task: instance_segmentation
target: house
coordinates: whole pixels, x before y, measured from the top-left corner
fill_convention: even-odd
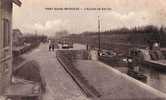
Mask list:
[[[21,1],[17,0],[0,0],[0,95],[3,95],[4,92],[7,87],[10,86],[11,82],[12,68],[12,62],[11,64],[12,58],[12,40],[11,42],[12,34],[12,17],[13,9],[12,11],[13,5],[13,3],[19,6],[21,6]]]
[[[34,81],[23,79],[22,79],[19,77],[14,76],[14,70],[12,66],[12,49],[13,51],[12,45],[12,41],[13,37],[12,32],[12,23],[13,3],[17,5],[17,6],[21,6],[21,4],[20,0],[0,0],[0,100],[28,100],[33,98],[33,99],[37,100],[38,97],[39,99],[41,94],[40,90],[41,86],[40,81],[39,83]],[[21,32],[18,30],[13,30],[15,31],[17,35],[15,36],[14,34],[14,39],[15,37],[17,42],[18,42],[18,38],[21,38]],[[22,70],[20,69],[18,70],[22,72]],[[25,76],[27,75],[26,73]],[[23,66],[22,68],[24,68]],[[19,76],[18,74],[17,76]]]

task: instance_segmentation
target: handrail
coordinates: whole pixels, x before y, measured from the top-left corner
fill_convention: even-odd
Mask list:
[[[13,57],[10,55],[5,57],[1,59],[0,58],[0,63],[1,63]]]
[[[13,56],[9,54],[7,55],[5,55],[6,53],[4,52],[10,49],[10,46],[7,46],[7,47],[0,49],[0,54],[3,55],[4,53],[4,58],[3,56],[1,56],[0,61],[0,63],[5,61],[11,58]]]
[[[6,50],[9,50],[11,48],[9,46],[1,49],[0,48],[0,52],[2,52]]]

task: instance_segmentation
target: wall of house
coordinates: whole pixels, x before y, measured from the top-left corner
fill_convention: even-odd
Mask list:
[[[5,88],[9,86],[10,85],[10,81],[12,70],[12,64],[11,66],[12,58],[12,54],[11,49],[12,45],[11,43],[12,21],[12,0],[0,0],[0,95],[4,92]]]

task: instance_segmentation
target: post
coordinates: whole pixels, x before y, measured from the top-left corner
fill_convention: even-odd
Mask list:
[[[100,56],[101,45],[100,34],[100,17],[98,15],[98,56]]]

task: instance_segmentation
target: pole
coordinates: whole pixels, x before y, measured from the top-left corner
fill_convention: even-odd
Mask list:
[[[100,16],[98,16],[98,55],[101,49],[101,45],[100,34]]]

